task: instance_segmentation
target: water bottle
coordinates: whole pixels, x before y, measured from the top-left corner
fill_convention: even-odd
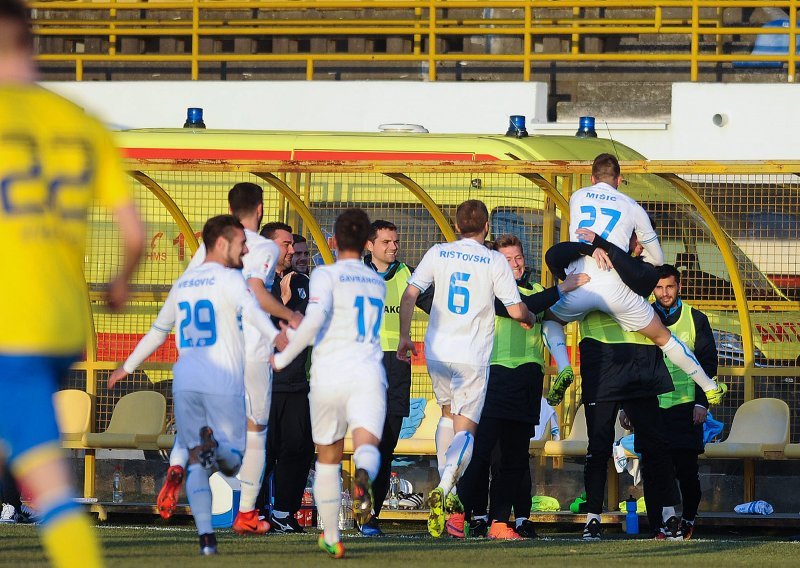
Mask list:
[[[123,503],[123,493],[121,485],[121,470],[120,466],[116,466],[113,476],[112,491],[112,499],[113,503]]]
[[[353,501],[349,492],[346,488],[341,495],[341,504],[339,514],[339,530],[349,530],[353,528],[354,524],[353,505]]]
[[[395,510],[399,508],[399,479],[396,472],[392,472],[391,475],[389,485],[389,509],[395,509]]]
[[[639,534],[639,521],[637,511],[637,500],[630,496],[625,502],[626,512],[625,529],[627,534]]]

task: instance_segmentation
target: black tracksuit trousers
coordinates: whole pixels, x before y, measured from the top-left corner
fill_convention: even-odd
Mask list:
[[[519,500],[520,488],[527,481],[530,486],[529,451],[529,442],[535,428],[533,423],[483,416],[478,424],[471,462],[458,484],[458,494],[464,506],[466,519],[486,514],[488,500],[490,499],[489,519],[505,522],[509,520],[512,507]],[[501,455],[498,476],[493,476],[489,493],[487,493],[493,451],[498,444]],[[528,516],[530,512],[530,490],[528,490],[527,511],[515,511],[516,516]]]
[[[589,513],[601,514],[607,478],[607,465],[612,453],[612,446],[614,441],[615,425],[620,407],[624,410],[634,428],[635,434],[635,450],[642,455],[641,463],[645,495],[652,495],[653,511],[660,516],[662,506],[674,506],[675,480],[675,473],[667,439],[664,435],[663,425],[657,397],[653,396],[614,402],[586,403],[586,415],[589,438],[589,442],[584,471],[584,478],[587,497],[587,509]],[[615,509],[616,504],[608,504]],[[648,503],[648,511],[652,510]]]

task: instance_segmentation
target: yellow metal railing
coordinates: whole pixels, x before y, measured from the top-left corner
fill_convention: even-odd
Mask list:
[[[698,81],[701,65],[737,62],[778,62],[787,64],[787,80],[794,83],[797,58],[794,48],[783,54],[724,53],[726,41],[735,36],[753,37],[758,34],[786,35],[790,46],[797,45],[796,14],[799,0],[402,0],[357,0],[225,1],[191,0],[160,2],[129,2],[124,0],[32,2],[34,31],[39,41],[38,61],[73,63],[77,80],[82,80],[88,63],[182,63],[189,66],[192,80],[216,63],[303,63],[307,80],[314,79],[316,66],[321,63],[365,62],[370,63],[404,62],[427,65],[427,79],[436,80],[440,66],[465,62],[497,62],[522,64],[522,80],[530,81],[533,62],[669,62],[689,64],[691,81]],[[587,49],[586,41],[624,36],[681,36],[684,41],[654,53],[642,47],[628,46],[625,51]],[[726,11],[747,8],[778,8],[787,10],[789,29],[725,24]],[[182,53],[144,53],[141,45],[127,53],[119,43],[124,39],[170,38],[187,42]],[[238,39],[295,42],[294,47],[264,50],[252,44],[241,53],[221,53],[213,48],[214,41]],[[384,44],[370,51],[361,46],[342,52],[337,43],[351,39]],[[87,39],[105,42],[101,48],[86,50]],[[543,43],[545,37],[558,39],[556,48]],[[453,47],[452,42],[459,40],[476,48]],[[388,47],[390,40],[400,40],[400,47]],[[497,47],[497,40],[510,40]]]

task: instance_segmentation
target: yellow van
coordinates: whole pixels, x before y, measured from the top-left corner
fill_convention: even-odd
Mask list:
[[[311,237],[310,226],[289,200],[273,188],[275,178],[298,196],[325,235],[342,208],[360,206],[373,218],[385,218],[399,225],[402,242],[401,257],[413,266],[432,243],[444,239],[443,231],[414,188],[422,188],[449,221],[457,204],[468,198],[480,198],[490,207],[492,235],[513,232],[522,239],[534,280],[542,278],[543,249],[565,237],[557,198],[542,189],[542,180],[564,196],[589,182],[589,174],[558,173],[555,162],[589,161],[602,152],[615,153],[621,160],[640,161],[645,159],[631,148],[602,139],[552,136],[455,135],[419,133],[364,133],[233,131],[177,129],[128,130],[115,134],[131,172],[133,186],[147,225],[149,248],[134,285],[142,294],[126,316],[109,316],[97,307],[95,314],[99,360],[120,361],[149,327],[161,299],[188,262],[194,245],[156,194],[162,189],[196,233],[208,217],[227,211],[227,191],[235,182],[252,181],[265,187],[265,221],[286,220],[299,232]],[[729,272],[709,228],[694,206],[668,181],[652,174],[629,175],[621,189],[639,201],[651,213],[668,260],[688,272],[683,296],[708,313],[720,347],[721,364],[734,367],[743,365],[742,333]],[[795,366],[800,358],[800,315],[758,268],[730,241],[749,299],[772,307],[753,313],[757,366]],[[115,249],[110,219],[98,210],[94,215],[85,272],[91,288],[97,288],[113,270]],[[551,163],[544,172],[531,163],[528,174],[509,173],[487,167],[488,162],[518,161]],[[174,359],[174,348],[165,346],[152,360],[166,363]],[[354,165],[351,160],[383,163],[383,168]],[[273,166],[276,161],[295,163],[281,171]],[[310,240],[312,253],[318,251],[318,244]],[[425,164],[445,164],[426,169]]]

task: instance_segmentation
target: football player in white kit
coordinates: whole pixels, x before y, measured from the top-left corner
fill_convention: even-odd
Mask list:
[[[247,405],[247,438],[245,455],[238,476],[241,483],[239,510],[232,527],[237,534],[265,534],[271,528],[267,520],[260,519],[255,507],[266,462],[266,431],[270,408],[272,374],[268,362],[271,351],[260,339],[258,332],[252,325],[245,323],[245,389]],[[228,194],[229,212],[243,224],[248,251],[243,258],[242,273],[260,306],[269,314],[290,322],[296,328],[303,316],[287,308],[270,293],[280,249],[272,240],[264,238],[257,232],[263,218],[263,191],[260,186],[247,182],[234,184]],[[170,456],[170,464],[163,487],[158,496],[157,505],[162,518],[169,518],[175,508],[189,452],[177,439]],[[202,264],[207,256],[205,247],[202,242],[187,268],[188,271]]]
[[[400,304],[400,339],[397,351],[398,359],[410,361],[409,351],[416,354],[416,349],[410,337],[410,325],[416,298],[430,286],[435,285],[434,297],[425,339],[425,354],[434,392],[443,414],[436,429],[436,443],[440,482],[427,498],[430,511],[427,528],[432,536],[441,537],[445,527],[445,512],[464,512],[460,502],[451,491],[469,464],[474,443],[474,435],[483,407],[488,381],[489,365],[493,344],[495,320],[494,298],[501,300],[512,319],[528,324],[530,315],[520,296],[511,268],[503,255],[484,246],[484,240],[489,231],[487,209],[483,201],[469,200],[457,206],[456,229],[462,235],[459,241],[435,245],[428,250],[409,280]]]
[[[189,449],[186,490],[200,539],[201,555],[216,554],[216,542],[211,521],[211,495],[208,478],[217,469],[226,475],[235,475],[240,468],[245,450],[246,424],[244,377],[245,351],[242,322],[254,326],[266,344],[272,345],[278,334],[270,319],[257,304],[240,271],[243,255],[247,253],[243,226],[231,215],[221,215],[208,220],[203,229],[203,239],[207,252],[205,260],[200,266],[188,270],[176,281],[150,330],[140,341],[123,366],[113,372],[108,381],[109,389],[132,372],[164,342],[177,322],[176,341],[179,357],[173,368],[173,389],[177,437],[181,446]]]
[[[727,390],[727,386],[708,377],[691,351],[663,325],[646,299],[632,291],[621,279],[604,257],[604,251],[596,250],[593,256],[584,256],[571,263],[567,272],[586,272],[592,279],[585,285],[564,295],[550,310],[547,319],[543,325],[551,338],[559,333],[558,328],[568,322],[581,320],[591,311],[598,310],[611,315],[624,330],[640,332],[662,349],[666,357],[688,375],[702,388],[711,404],[719,403]],[[616,157],[610,154],[601,154],[593,161],[591,181],[594,185],[577,190],[570,198],[570,235],[573,242],[590,236],[594,232],[623,250],[627,250],[631,237],[634,232],[643,248],[642,258],[657,267],[664,263],[664,255],[647,213],[635,200],[617,190],[621,180],[620,166]],[[554,406],[560,403],[571,380],[562,380],[560,376],[553,384],[547,401]],[[569,362],[557,359],[559,370]]]
[[[371,482],[378,473],[380,462],[379,444],[385,419],[387,386],[379,334],[384,308],[386,289],[383,279],[361,261],[361,256],[371,232],[371,225],[367,214],[359,209],[347,209],[336,219],[332,247],[338,252],[335,264],[318,267],[310,274],[309,301],[304,320],[294,333],[288,330],[289,342],[284,351],[272,357],[273,369],[281,370],[313,342],[309,399],[313,440],[317,447],[313,495],[324,525],[324,532],[319,539],[320,548],[334,558],[343,558],[344,552],[338,527],[338,517],[341,501],[340,465],[343,456],[344,438],[349,425],[352,432],[355,467],[353,505],[354,513],[361,525],[369,519],[372,507]]]

